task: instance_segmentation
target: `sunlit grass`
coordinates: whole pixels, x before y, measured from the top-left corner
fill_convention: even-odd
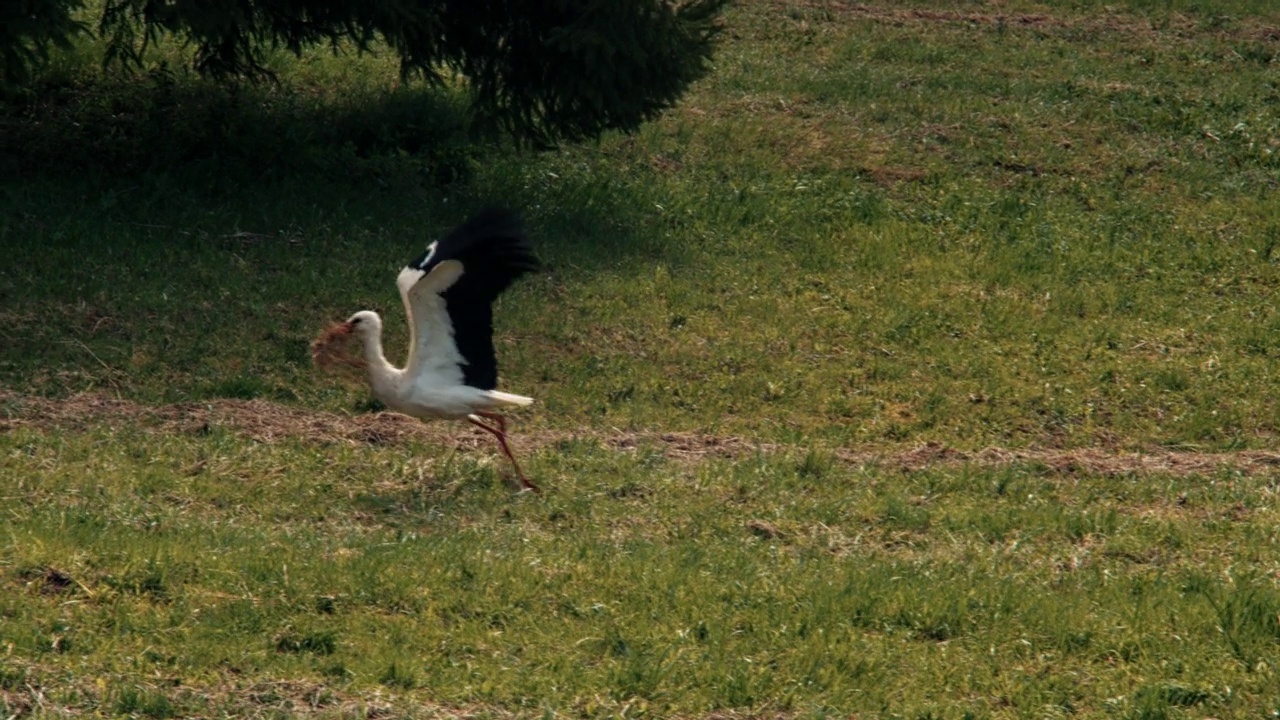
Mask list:
[[[356,81],[362,110],[323,90],[313,101],[302,86],[245,91],[228,111],[223,97],[168,108],[154,91],[138,92],[123,130],[153,137],[165,165],[115,179],[94,155],[79,179],[40,171],[8,187],[3,232],[12,262],[2,277],[10,351],[0,369],[11,384],[50,394],[100,387],[142,398],[259,396],[325,406],[348,402],[308,371],[305,341],[325,322],[362,307],[399,312],[390,277],[408,254],[481,203],[503,202],[523,209],[550,272],[517,288],[499,312],[505,378],[542,400],[536,422],[565,428],[587,423],[739,433],[765,439],[821,438],[831,444],[910,443],[1267,447],[1276,429],[1270,394],[1249,391],[1272,384],[1276,230],[1273,151],[1280,140],[1267,63],[1247,53],[1261,22],[1238,17],[1222,29],[1161,28],[1132,15],[1108,22],[1069,14],[1027,25],[907,18],[896,23],[852,10],[750,6],[733,12],[718,71],[671,114],[639,135],[533,157],[465,145],[457,108]],[[20,158],[67,161],[67,138],[42,134]],[[118,153],[135,166],[149,155],[95,131],[88,150]],[[345,67],[325,57],[298,75]],[[187,118],[190,128],[159,130],[163,118]]]
[[[326,323],[365,307],[386,313],[393,348],[405,342],[393,276],[425,243],[484,203],[520,208],[547,269],[504,295],[496,316],[504,387],[539,399],[513,426],[518,438],[559,434],[524,460],[547,496],[511,498],[490,455],[432,446],[258,443],[218,426],[171,433],[96,417],[73,429],[27,418],[0,434],[0,689],[5,715],[73,710],[105,715],[456,714],[670,717],[722,712],[913,717],[1265,717],[1279,710],[1276,485],[1267,475],[1065,472],[1025,462],[923,469],[844,464],[840,451],[891,451],[919,446],[1211,450],[1274,449],[1277,267],[1280,120],[1275,99],[1274,9],[1239,3],[909,4],[742,3],[731,9],[715,73],[641,134],[534,155],[474,140],[460,98],[399,86],[386,58],[279,57],[282,84],[225,90],[172,69],[127,80],[100,77],[91,46],[54,69],[40,95],[6,108],[0,133],[0,380],[10,391],[59,397],[90,390],[146,403],[256,397],[314,410],[365,411],[368,395],[311,370],[307,342]],[[628,453],[595,440],[613,431],[700,431],[770,452],[676,461],[643,444]]]
[[[260,445],[223,434],[149,437],[123,430],[64,434],[19,430],[3,435],[4,473],[21,480],[8,490],[3,637],[19,670],[32,674],[59,704],[107,702],[100,688],[59,685],[58,676],[108,678],[117,702],[157,702],[123,695],[142,678],[159,677],[162,696],[189,714],[266,678],[294,678],[357,696],[379,688],[395,697],[589,715],[644,710],[660,715],[747,707],[771,711],[927,713],[1128,712],[1145,702],[1172,711],[1185,699],[1201,713],[1248,716],[1274,705],[1277,591],[1267,575],[1275,569],[1273,488],[1269,480],[1236,476],[1067,479],[1026,466],[918,472],[851,468],[804,456],[679,464],[642,452],[622,457],[591,443],[570,443],[538,453],[529,467],[557,484],[545,498],[510,499],[486,465],[433,448],[374,449],[302,444]]]

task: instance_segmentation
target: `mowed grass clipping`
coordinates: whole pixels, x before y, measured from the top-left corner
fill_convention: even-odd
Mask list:
[[[401,264],[475,208],[494,202],[520,208],[547,270],[504,295],[496,314],[503,388],[539,399],[511,425],[518,452],[545,497],[510,496],[491,448],[454,450],[448,436],[250,437],[228,423],[154,424],[104,415],[52,422],[6,394],[0,412],[0,702],[8,715],[652,716],[1261,718],[1280,712],[1280,567],[1275,480],[1266,469],[1120,470],[1019,461],[912,467],[866,459],[919,447],[1239,452],[1275,449],[1279,200],[1276,10],[1259,3],[778,3],[754,0],[731,7],[715,72],[642,133],[536,155],[471,141],[459,97],[398,86],[389,57],[274,59],[281,84],[221,90],[171,67],[124,80],[101,77],[91,42],[58,61],[38,94],[9,100],[0,119],[0,381],[10,393],[60,400],[82,393],[151,405],[255,399],[303,411],[368,412],[367,393],[311,369],[307,343],[324,325],[365,307],[385,314],[394,358],[406,337],[393,279]],[[673,457],[652,441],[667,432],[722,439],[732,453]],[[626,448],[601,438],[640,437]]]

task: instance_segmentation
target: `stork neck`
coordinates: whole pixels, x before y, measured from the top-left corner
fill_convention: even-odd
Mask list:
[[[370,374],[376,377],[394,371],[394,369],[387,360],[384,353],[380,326],[375,332],[368,332],[363,336],[364,352]]]

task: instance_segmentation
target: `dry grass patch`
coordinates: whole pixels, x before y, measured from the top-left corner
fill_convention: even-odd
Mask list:
[[[1068,16],[1043,12],[1003,11],[977,11],[927,8],[906,8],[889,5],[853,2],[849,0],[769,0],[769,4],[788,12],[803,11],[807,12],[836,13],[849,17],[893,25],[934,24],[1032,30],[1041,32],[1100,33],[1122,34],[1132,39],[1143,38],[1153,40],[1166,38],[1201,39],[1207,37],[1232,40],[1266,41],[1280,38],[1280,30],[1265,20],[1249,17],[1237,18],[1231,23],[1216,22],[1208,23],[1184,13],[1172,12],[1156,18],[1137,15],[1109,7],[1088,15]]]
[[[463,452],[488,448],[487,436],[477,432],[462,434],[459,426],[448,423],[429,424],[391,411],[351,415],[305,409],[263,400],[224,399],[157,406],[149,406],[96,393],[82,393],[61,400],[27,396],[0,390],[0,405],[6,416],[0,419],[0,431],[21,427],[81,430],[97,425],[144,424],[167,433],[204,433],[215,427],[225,428],[259,442],[274,443],[289,439],[323,443],[389,446],[418,442],[441,444],[455,443]],[[1280,452],[1244,451],[1215,453],[1156,449],[1140,452],[1121,452],[1106,448],[1045,449],[1039,448],[989,448],[967,451],[932,442],[904,448],[835,448],[831,457],[847,465],[917,471],[938,467],[1032,465],[1056,475],[1097,475],[1111,477],[1147,474],[1180,476],[1209,475],[1227,468],[1246,475],[1268,474],[1280,466]],[[697,462],[712,458],[739,459],[756,454],[803,454],[808,448],[777,443],[762,443],[739,437],[687,432],[627,432],[616,430],[543,431],[519,434],[517,443],[527,449],[551,448],[561,443],[588,440],[624,453],[653,448],[670,460]]]

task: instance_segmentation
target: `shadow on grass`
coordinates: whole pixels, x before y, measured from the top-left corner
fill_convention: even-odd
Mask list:
[[[424,227],[424,236],[447,229],[475,206],[496,203],[511,205],[555,227],[554,246],[580,249],[586,262],[605,244],[610,255],[632,244],[645,245],[643,235],[626,231],[630,224],[616,221],[635,205],[628,184],[588,171],[576,177],[536,169],[547,155],[518,150],[476,127],[463,92],[444,88],[308,88],[276,84],[227,85],[155,71],[139,77],[112,77],[50,85],[0,103],[0,173],[10,209],[26,220],[40,220],[40,203],[20,189],[39,186],[49,202],[76,197],[76,208],[58,208],[62,212],[90,211],[101,220],[122,220],[132,210],[152,211],[154,204],[199,207],[214,211],[233,206],[243,218],[265,201],[302,207],[360,204],[376,210],[397,206],[402,213],[440,218]],[[39,222],[0,224],[0,231],[39,229]],[[148,195],[155,203],[137,201]]]
[[[109,77],[43,87],[0,105],[0,165],[7,177],[44,180],[101,175],[119,181],[155,174],[172,174],[205,191],[227,190],[246,182],[266,183],[313,174],[340,175],[357,182],[393,175],[441,186],[469,179],[468,164],[479,153],[468,132],[469,120],[461,97],[445,92],[358,89],[345,93],[333,88],[313,89],[276,85],[222,85],[196,78],[177,79],[167,72],[157,71],[139,77]]]
[[[321,326],[360,308],[399,312],[393,281],[399,267],[429,241],[483,205],[502,204],[522,211],[549,275],[594,271],[665,251],[659,230],[639,211],[652,205],[634,195],[650,192],[623,178],[600,178],[591,166],[559,171],[557,156],[518,151],[474,132],[463,96],[447,89],[314,88],[268,85],[231,87],[157,73],[133,78],[110,78],[53,86],[0,105],[0,238],[7,251],[6,266],[0,268],[0,383],[53,394],[103,388],[170,399],[224,396],[294,399],[310,372],[308,342]],[[549,293],[554,283],[523,283],[516,293]],[[398,318],[388,321],[391,343],[402,342]]]

